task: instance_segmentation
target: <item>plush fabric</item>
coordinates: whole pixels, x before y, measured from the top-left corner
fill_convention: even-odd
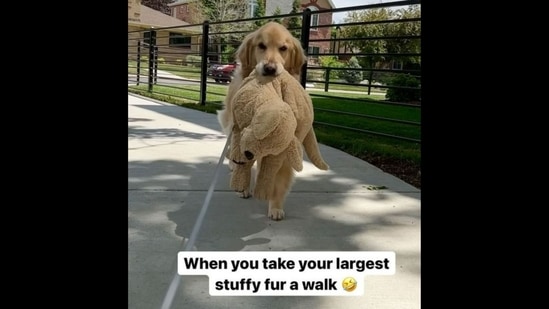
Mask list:
[[[284,161],[289,162],[295,171],[301,171],[303,167],[303,149],[313,164],[321,170],[327,170],[329,167],[321,156],[314,131],[312,125],[314,118],[313,106],[310,97],[297,80],[285,71],[277,76],[260,76],[254,71],[244,79],[239,90],[235,93],[232,103],[234,124],[229,153],[227,157],[235,163],[231,177],[231,188],[242,193],[250,187],[251,169],[255,161],[259,160],[257,176],[253,195],[257,198],[267,200],[272,198],[273,182]]]

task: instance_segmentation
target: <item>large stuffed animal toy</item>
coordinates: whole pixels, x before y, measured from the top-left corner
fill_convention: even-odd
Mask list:
[[[253,164],[257,161],[258,163],[253,196],[259,199],[269,201],[269,209],[268,216],[278,221],[284,217],[283,205],[287,194],[290,190],[294,176],[293,171],[302,171],[303,149],[313,164],[321,170],[327,170],[329,167],[321,156],[314,131],[312,125],[314,118],[313,106],[310,97],[297,80],[286,71],[276,76],[266,76],[258,75],[255,70],[244,80],[241,86],[234,96],[232,101],[234,122],[230,147],[227,157],[234,163],[230,184],[235,191],[242,192],[242,196],[246,198],[250,196],[251,172]]]

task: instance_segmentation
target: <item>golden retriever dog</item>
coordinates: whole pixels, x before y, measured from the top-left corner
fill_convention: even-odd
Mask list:
[[[224,132],[228,135],[232,126],[232,112],[230,104],[233,95],[238,90],[243,79],[249,75],[255,69],[259,75],[277,75],[281,73],[281,69],[284,68],[298,80],[300,79],[301,69],[306,60],[306,56],[299,40],[292,36],[290,32],[282,25],[275,22],[269,22],[246,36],[236,52],[236,56],[238,60],[238,64],[224,101],[224,109],[218,111],[218,120]]]
[[[231,102],[233,96],[240,87],[242,80],[254,70],[261,76],[277,76],[285,69],[299,81],[302,67],[306,62],[307,58],[299,40],[292,35],[285,26],[275,22],[269,22],[246,36],[236,52],[238,65],[224,101],[224,108],[218,112],[217,116],[223,131],[227,136],[231,132],[233,125]],[[283,204],[293,181],[293,172],[290,164],[285,164],[275,179],[275,199],[269,201],[269,210],[268,215],[271,219],[278,220],[284,218]],[[242,192],[241,198],[250,198],[251,188]],[[229,162],[230,169],[234,163]]]

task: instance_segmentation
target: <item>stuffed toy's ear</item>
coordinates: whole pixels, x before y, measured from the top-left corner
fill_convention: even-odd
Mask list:
[[[299,172],[302,171],[303,167],[303,150],[301,146],[301,144],[297,138],[294,138],[290,143],[286,152],[287,153],[287,157],[291,165],[294,169],[295,170]]]
[[[253,129],[253,133],[257,140],[262,140],[266,137],[278,127],[280,123],[282,118],[282,114],[278,108],[270,105],[265,105],[267,106],[262,106],[260,111],[257,111],[250,125]]]

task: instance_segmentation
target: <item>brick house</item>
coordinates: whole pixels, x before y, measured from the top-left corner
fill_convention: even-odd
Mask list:
[[[190,24],[143,5],[140,0],[128,0],[128,55],[132,60],[136,60],[137,46],[137,41],[147,43],[150,36],[150,28],[174,27],[166,30],[158,30],[156,34],[156,43],[158,47],[159,55],[168,63],[176,63],[185,60],[188,54],[199,52],[199,46],[201,30],[200,26],[186,26]],[[143,49],[144,55],[148,55]]]
[[[171,16],[191,24],[197,24],[203,22],[201,14],[197,14],[198,10],[197,4],[197,0],[179,0],[172,3],[168,4],[171,10]]]
[[[196,0],[179,0],[167,5],[171,8],[171,16],[191,24],[201,23],[200,14],[197,14],[197,7]],[[313,14],[311,20],[311,28],[309,36],[311,40],[318,39],[330,39],[331,31],[331,27],[314,28],[315,25],[332,25],[332,13],[331,13]],[[272,16],[278,7],[280,10],[281,14],[288,14],[292,9],[293,0],[248,0],[248,6],[249,18],[253,17],[253,11],[257,5],[257,1],[263,1],[265,5],[265,16]],[[301,0],[301,4],[302,10],[308,8],[312,11],[331,9],[336,8],[331,0]],[[316,54],[327,53],[331,51],[330,41],[324,42],[310,42],[307,53],[312,54],[311,58],[318,58]]]

